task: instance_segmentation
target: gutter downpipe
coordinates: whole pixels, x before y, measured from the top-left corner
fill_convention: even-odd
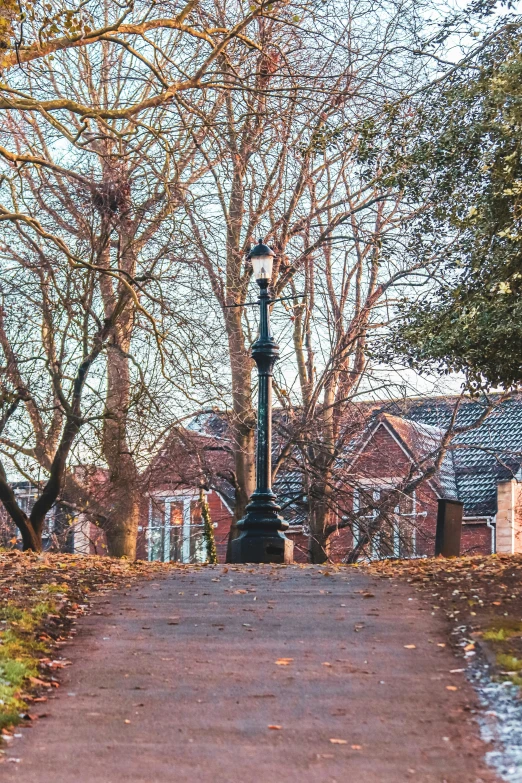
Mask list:
[[[490,528],[491,532],[491,553],[494,554],[496,553],[496,514],[495,516],[487,518],[486,523],[489,528]]]

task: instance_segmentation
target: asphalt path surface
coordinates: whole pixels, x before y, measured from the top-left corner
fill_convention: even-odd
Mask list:
[[[351,783],[476,783],[497,780],[482,762],[488,748],[480,741],[476,719],[477,700],[447,642],[445,624],[403,583],[373,577],[356,569],[329,570],[315,567],[227,567],[177,568],[164,577],[144,582],[95,602],[93,612],[80,622],[77,637],[63,652],[73,663],[62,674],[62,685],[38,711],[46,714],[12,742],[0,771],[0,781],[30,783]]]

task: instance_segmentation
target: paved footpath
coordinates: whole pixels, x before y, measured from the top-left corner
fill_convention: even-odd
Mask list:
[[[1,765],[0,780],[10,783],[347,783],[475,783],[496,780],[481,762],[487,748],[480,742],[471,709],[477,700],[462,673],[449,673],[461,666],[445,643],[442,623],[404,584],[374,578],[351,568],[325,576],[323,568],[261,567],[239,570],[221,567],[184,568],[98,601],[93,614],[81,621],[78,635],[65,653],[74,663],[64,671],[62,688],[40,709],[48,714],[14,742],[7,753],[21,762]]]

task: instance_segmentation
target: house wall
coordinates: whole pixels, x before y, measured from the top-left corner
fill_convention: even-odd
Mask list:
[[[460,550],[462,555],[483,555],[492,553],[492,530],[485,521],[477,521],[476,523],[470,522],[464,522],[462,527],[461,542],[461,546]]]
[[[294,543],[294,548],[293,552],[294,562],[302,564],[308,563],[308,558],[309,538],[307,534],[302,531],[293,533],[290,528],[290,530],[285,531],[285,535]]]
[[[390,489],[398,485],[407,477],[411,467],[411,460],[404,448],[387,426],[381,425],[375,431],[351,467],[354,485],[363,485],[368,492],[371,488],[379,489],[383,487]],[[434,555],[438,495],[430,482],[424,482],[415,490],[415,555],[420,556],[430,556]],[[351,546],[351,535],[344,541]],[[334,551],[340,547],[334,543]]]
[[[500,482],[497,487],[496,543],[496,552],[509,554],[522,552],[522,484],[514,479],[509,481]]]
[[[400,442],[386,426],[380,425],[373,434],[351,466],[352,484],[378,488],[392,478],[396,478],[396,485],[408,475],[411,465],[410,457]],[[434,487],[429,481],[425,481],[416,490],[416,556],[434,556],[438,495]],[[491,530],[487,525],[486,520],[478,520],[463,523],[460,554],[491,554]],[[352,546],[352,537],[350,532],[345,530],[331,536],[331,555],[333,560],[342,559]]]

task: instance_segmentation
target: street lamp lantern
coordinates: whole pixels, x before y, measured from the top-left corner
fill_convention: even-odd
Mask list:
[[[258,282],[266,280],[269,282],[272,276],[273,261],[275,254],[273,250],[262,242],[262,240],[259,240],[257,245],[251,250],[248,256],[252,263],[255,278]]]
[[[254,275],[260,289],[259,303],[260,311],[259,335],[252,347],[252,356],[258,368],[258,409],[256,475],[256,488],[246,509],[246,515],[236,524],[241,535],[231,542],[231,563],[290,563],[293,558],[293,544],[283,533],[290,526],[279,514],[280,509],[271,485],[272,461],[272,375],[274,366],[279,356],[279,348],[272,335],[270,325],[270,305],[272,301],[268,292],[275,253],[260,240],[247,256],[252,262]]]

